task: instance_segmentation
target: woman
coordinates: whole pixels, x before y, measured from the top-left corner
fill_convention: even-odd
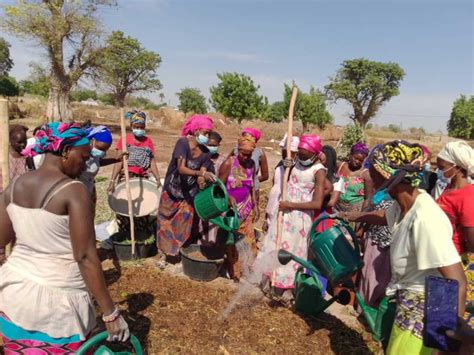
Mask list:
[[[242,236],[247,248],[251,253],[254,258],[257,253],[257,249],[254,228],[254,224],[259,218],[259,212],[256,193],[254,186],[255,177],[256,173],[254,161],[252,159],[252,155],[256,147],[255,139],[251,137],[240,137],[238,144],[238,156],[229,156],[220,169],[219,173],[219,177],[226,185],[227,190],[232,202],[236,204],[240,223],[238,234]],[[241,279],[241,262],[235,245],[226,246],[226,263],[230,278],[237,282]]]
[[[9,177],[10,181],[17,177],[26,173],[29,169],[27,165],[27,159],[21,153],[26,146],[27,142],[27,138],[26,133],[29,129],[27,127],[20,125],[13,125],[9,131],[9,138],[10,142],[9,151]],[[2,173],[0,170],[0,194],[3,190],[3,182]]]
[[[448,143],[440,152],[437,157],[438,177],[446,186],[440,197],[436,201],[449,218],[453,229],[453,242],[459,254],[462,255],[466,271],[465,272],[469,282],[468,287],[467,301],[469,309],[474,309],[474,185],[468,183],[467,177],[474,173],[474,151],[466,142],[460,141]],[[472,316],[470,322],[474,328],[474,316]]]
[[[273,222],[265,239],[263,247],[259,254],[258,258],[264,258],[271,253],[275,253],[280,248],[288,251],[299,257],[306,259],[308,248],[308,238],[314,214],[319,212],[323,203],[326,170],[322,164],[318,162],[319,157],[322,148],[320,138],[314,135],[301,135],[298,150],[298,155],[295,165],[292,169],[289,177],[287,189],[287,201],[280,201],[279,210],[283,211],[282,230],[280,242],[277,246],[277,218]],[[275,295],[279,297],[282,302],[288,304],[293,298],[292,293],[294,277],[298,266],[292,261],[286,265],[278,267],[274,272],[276,277],[272,278],[273,272],[266,271],[262,286],[264,293],[270,291],[270,280],[274,278],[273,286]]]
[[[372,183],[367,169],[363,167],[364,160],[367,158],[369,151],[367,147],[362,141],[353,145],[347,162],[342,162],[338,167],[338,171],[337,175],[343,179],[345,192],[340,196],[335,208],[340,212],[356,211],[360,211],[364,208],[368,207],[373,191]]]
[[[194,210],[194,197],[206,183],[215,181],[214,168],[211,159],[211,155],[207,147],[209,135],[213,128],[213,121],[208,115],[192,115],[184,125],[181,132],[182,137],[176,143],[166,175],[158,212],[157,227],[157,246],[162,257],[158,266],[162,268],[166,265],[166,256],[177,256],[184,244],[192,242],[191,236],[198,233],[198,224],[199,220]]]
[[[150,171],[156,181],[157,187],[161,187],[161,183],[155,157],[155,149],[152,139],[147,136],[145,131],[146,123],[146,117],[145,113],[138,111],[133,111],[125,113],[125,118],[130,120],[130,125],[132,130],[132,134],[128,133],[126,136],[126,143],[128,151],[128,170],[131,177],[148,177]],[[109,186],[109,192],[114,192],[115,186],[123,167],[123,163],[121,159],[120,162],[114,166],[112,177]],[[122,155],[122,139],[120,136],[115,148],[118,152],[118,155]]]
[[[369,158],[370,167],[369,171],[375,187],[379,190],[386,190],[395,201],[389,209],[363,213],[359,212],[342,212],[339,216],[351,221],[382,225],[388,225],[392,233],[392,240],[390,248],[390,257],[392,280],[387,289],[387,296],[396,295],[397,307],[396,315],[387,350],[387,354],[414,354],[427,353],[432,350],[425,347],[422,340],[425,293],[425,277],[434,275],[457,280],[459,284],[458,312],[461,317],[465,310],[466,281],[458,254],[452,242],[452,230],[449,220],[435,202],[425,191],[418,189],[421,179],[423,153],[420,146],[402,141],[394,141],[375,148]]]
[[[276,165],[273,181],[273,185],[269,193],[264,224],[262,230],[266,233],[274,218],[275,219],[278,213],[278,207],[283,186],[283,182],[285,170],[285,163],[287,160],[290,167],[294,165],[294,161],[298,153],[299,137],[293,135],[290,146],[290,156],[288,156],[287,149],[287,136],[286,134],[279,144],[282,155],[282,160]]]
[[[44,164],[38,169],[15,179],[0,197],[0,246],[3,247],[16,237],[16,243],[6,263],[0,267],[0,329],[6,354],[53,352],[57,354],[69,354],[76,351],[93,330],[95,323],[94,305],[89,293],[93,295],[104,314],[103,319],[111,340],[125,341],[129,336],[128,326],[109,295],[96,250],[94,227],[90,206],[90,197],[83,184],[75,180],[85,168],[85,162],[90,158],[90,147],[86,134],[79,125],[55,122],[42,127],[36,134],[37,142],[25,152],[26,155],[45,154]]]

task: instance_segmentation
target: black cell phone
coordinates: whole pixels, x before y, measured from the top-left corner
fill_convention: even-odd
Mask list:
[[[459,286],[457,280],[434,276],[428,276],[425,280],[425,294],[424,327],[423,342],[425,346],[438,349],[445,351],[455,351],[459,350],[460,342],[447,336],[446,337],[446,330],[457,330],[458,314],[458,290]]]

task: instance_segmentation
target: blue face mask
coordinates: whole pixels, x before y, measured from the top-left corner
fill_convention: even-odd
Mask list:
[[[94,147],[91,150],[91,156],[97,158],[103,158],[105,156],[106,152],[103,151]]]
[[[145,135],[145,130],[143,129],[133,129],[132,131],[134,136],[137,137],[144,137]]]
[[[372,203],[375,205],[377,205],[383,201],[391,201],[392,199],[393,198],[389,195],[387,187],[383,189],[378,191],[373,195],[372,199]]]
[[[423,170],[426,172],[430,172],[431,170],[431,164],[429,163],[425,163],[427,164],[424,164]]]
[[[298,158],[298,162],[303,166],[309,166],[313,164],[315,160],[315,159],[314,155],[312,158],[306,160],[302,160]]]
[[[455,167],[453,166],[445,170],[443,170],[437,169],[436,171],[438,180],[443,184],[448,185],[451,183],[451,178],[449,178],[445,177],[445,173]]]
[[[218,153],[218,146],[206,146],[211,154],[213,155]]]
[[[208,142],[208,137],[204,135],[200,134],[196,137],[196,139],[198,143],[198,144],[202,145],[206,145]]]

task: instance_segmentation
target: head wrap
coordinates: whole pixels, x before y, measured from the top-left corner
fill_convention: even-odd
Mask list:
[[[256,141],[254,137],[250,137],[246,136],[247,137],[240,137],[238,140],[238,149],[252,150],[253,151],[256,147]]]
[[[423,152],[424,160],[425,163],[429,161],[430,153],[429,149],[428,147],[424,145],[420,145],[420,148],[421,146]]]
[[[143,112],[136,110],[132,110],[134,111],[129,111],[125,113],[125,119],[126,119],[130,120],[131,124],[136,123],[142,123],[146,125],[147,119],[146,114]]]
[[[39,154],[52,153],[61,154],[66,147],[74,147],[89,144],[86,131],[82,129],[79,124],[75,123],[52,122],[48,124],[43,125],[40,129],[36,131],[35,136],[36,141],[24,149],[22,153],[25,156],[33,157]]]
[[[356,143],[351,147],[350,154],[356,154],[358,153],[364,155],[366,158],[369,154],[369,150],[366,144],[362,142],[357,142],[359,143]]]
[[[244,128],[241,133],[243,134],[246,133],[254,137],[256,142],[258,142],[260,139],[262,135],[261,131],[257,130],[259,129],[251,128]]]
[[[112,141],[112,136],[110,130],[105,126],[101,125],[93,128],[92,127],[86,130],[87,134],[87,138],[90,140],[93,139],[96,141],[111,145]]]
[[[442,149],[438,155],[438,157],[459,167],[467,171],[467,175],[471,175],[474,174],[474,150],[466,142],[462,141],[448,142],[445,147]]]
[[[424,156],[422,147],[418,144],[411,144],[405,141],[398,140],[381,145],[377,145],[370,154],[369,159],[370,165],[382,176],[388,181],[384,187],[397,185],[401,182],[407,183],[416,188],[421,183],[421,175],[423,167]]]
[[[321,152],[322,148],[320,137],[316,135],[302,135],[299,140],[300,140],[298,147],[300,149],[304,149],[311,152],[315,154],[319,154]]]
[[[206,115],[203,115],[197,114],[192,116],[185,122],[185,123],[182,128],[181,133],[182,136],[186,136],[190,134],[192,134],[197,130],[201,129],[212,130],[213,128],[213,121],[211,117]]]
[[[298,136],[292,136],[290,147],[291,152],[298,152],[298,147],[300,140]],[[286,132],[284,138],[280,141],[279,145],[281,149],[286,149],[287,147],[287,134]]]

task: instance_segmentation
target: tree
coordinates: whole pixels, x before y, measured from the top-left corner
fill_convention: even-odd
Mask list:
[[[350,152],[351,147],[356,143],[361,142],[367,143],[367,137],[362,127],[356,122],[352,123],[354,124],[346,125],[343,132],[343,136],[341,139],[340,144],[338,144],[338,152],[339,156],[347,156]]]
[[[129,95],[131,96],[128,96],[126,102],[127,106],[133,107],[138,109],[153,110],[157,110],[161,108],[165,104],[157,104],[152,101],[148,98],[140,96],[137,97]]]
[[[288,112],[285,102],[281,101],[277,101],[270,105],[270,111],[266,120],[270,122],[281,122],[285,119],[287,118]]]
[[[84,101],[90,99],[97,100],[97,95],[96,91],[88,89],[78,89],[80,90],[75,90],[70,92],[71,100],[74,101],[79,102]]]
[[[199,89],[195,88],[185,88],[176,94],[178,96],[179,102],[178,106],[179,110],[186,114],[190,112],[201,114],[207,112],[206,98],[202,95]]]
[[[4,96],[8,97],[17,96],[19,95],[20,89],[18,84],[15,78],[5,75],[4,76],[0,76],[0,96]]]
[[[462,95],[454,102],[450,118],[447,124],[447,127],[449,135],[455,137],[465,139],[474,139],[474,96],[467,97],[464,95]]]
[[[396,63],[390,63],[376,62],[362,58],[344,61],[334,77],[330,78],[330,83],[325,87],[327,96],[335,102],[341,99],[345,100],[353,107],[354,113],[349,117],[356,122],[365,128],[370,119],[374,117],[382,105],[387,102],[393,97],[398,95],[400,84],[405,74],[402,68]]]
[[[0,37],[0,77],[3,76],[7,76],[10,71],[12,68],[14,63],[10,56],[10,44],[4,39]]]
[[[44,97],[48,97],[50,90],[51,86],[50,82],[50,78],[47,72],[47,70],[37,63],[31,62],[29,64],[30,69],[30,73],[27,79],[20,81],[20,92],[23,94],[28,93],[26,94],[36,95]]]
[[[165,97],[165,96],[163,92],[160,92],[159,96],[161,104],[162,102],[163,104]]]
[[[319,128],[324,129],[326,125],[332,122],[332,117],[326,109],[326,99],[324,95],[313,87],[310,87],[309,93],[305,93],[299,89],[295,105],[294,116],[295,120],[301,120],[304,132],[308,130],[310,124],[314,124]],[[286,84],[284,86],[284,100],[285,106],[284,111],[288,113],[292,91],[292,87]]]
[[[250,77],[243,74],[236,73],[224,72],[216,75],[220,81],[217,85],[210,88],[211,99],[210,100],[212,106],[219,112],[228,117],[237,119],[239,123],[244,119],[263,118],[267,109],[268,102],[267,98],[259,95],[258,92],[260,86],[256,85]]]
[[[102,61],[95,74],[98,81],[114,94],[115,100],[115,104],[120,107],[124,107],[126,96],[129,94],[140,91],[156,91],[162,88],[161,82],[157,77],[156,72],[161,62],[160,54],[144,49],[141,45],[139,41],[129,36],[125,36],[123,32],[119,31],[113,31],[106,41],[106,48],[103,54]]]
[[[98,44],[100,36],[100,23],[97,17],[98,8],[102,5],[108,6],[114,4],[116,0],[97,0],[77,1],[55,0],[31,1],[17,0],[15,4],[4,6],[4,15],[1,21],[2,27],[8,32],[23,39],[30,40],[44,49],[47,54],[50,71],[50,81],[51,85],[48,99],[47,116],[50,120],[72,120],[72,113],[69,100],[70,91],[84,75],[89,73],[90,69],[97,65],[98,60],[101,56],[102,49]]]

